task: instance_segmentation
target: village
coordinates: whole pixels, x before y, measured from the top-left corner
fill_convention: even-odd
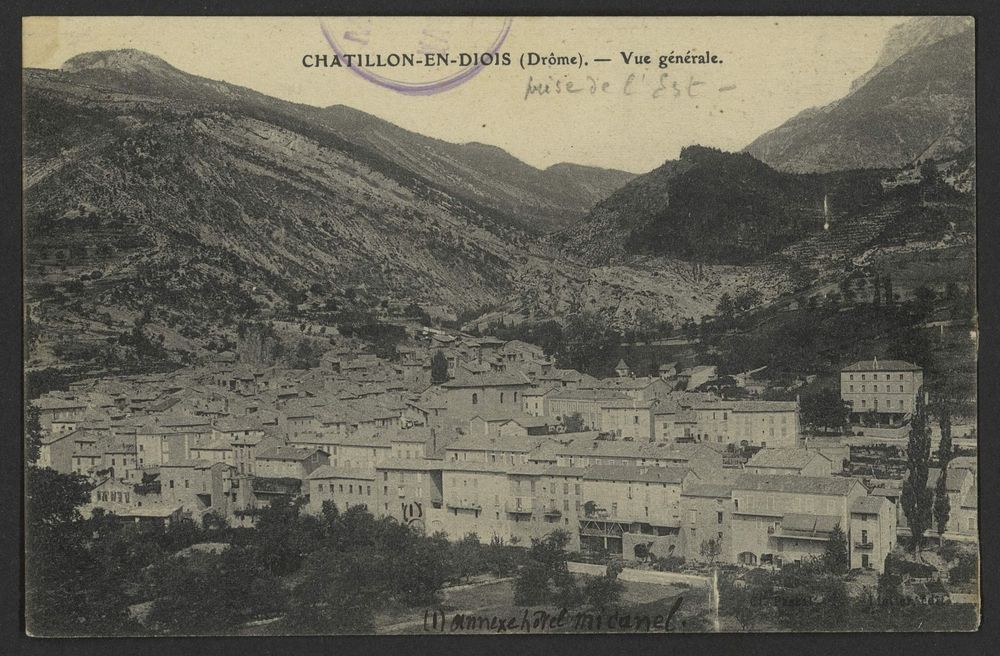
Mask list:
[[[707,563],[772,569],[821,557],[836,533],[846,537],[851,569],[878,575],[908,530],[900,501],[904,472],[866,474],[865,455],[904,439],[924,381],[920,367],[901,361],[859,361],[841,371],[841,398],[852,410],[852,431],[842,436],[804,434],[798,402],[757,400],[757,391],[734,401],[711,390],[715,367],[662,365],[657,376],[637,377],[623,359],[612,377],[602,379],[560,368],[534,344],[437,330],[417,332],[393,363],[348,340],[326,352],[313,369],[255,368],[242,365],[233,353],[219,353],[200,365],[165,374],[84,380],[35,400],[42,437],[38,466],[86,476],[92,486],[84,517],[101,508],[120,522],[168,526],[187,517],[201,524],[208,516],[232,526],[252,527],[261,509],[276,499],[301,501],[305,512],[321,513],[327,501],[344,510],[360,505],[377,517],[391,517],[427,535],[443,532],[453,541],[473,533],[482,541],[526,545],[559,529],[568,533],[571,552],[632,561],[674,558],[694,569]],[[946,483],[952,513],[943,539],[974,543],[977,539],[976,457],[963,455],[950,461]],[[929,601],[928,582],[914,581],[917,596]],[[880,427],[864,426],[875,410]],[[931,468],[928,484],[932,488],[940,472]],[[751,377],[738,377],[738,384],[754,387]]]

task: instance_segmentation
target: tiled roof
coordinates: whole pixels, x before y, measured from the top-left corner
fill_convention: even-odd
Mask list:
[[[789,412],[798,410],[799,406],[798,402],[792,401],[769,401],[745,400],[736,402],[733,407],[733,412]]]
[[[960,492],[965,484],[967,477],[971,476],[971,472],[965,469],[957,469],[949,467],[945,485],[948,492]],[[928,468],[927,486],[930,488],[935,488],[940,474],[940,468]]]
[[[860,484],[854,479],[838,477],[821,477],[790,475],[741,474],[734,485],[734,490],[763,491],[770,491],[807,494],[842,496],[847,494],[854,485]]]
[[[552,465],[544,470],[544,474],[549,476],[581,478],[586,474],[589,468],[585,467],[566,466]]]
[[[843,371],[862,371],[866,372],[873,371],[922,371],[921,367],[905,361],[899,360],[866,360],[856,362],[844,368]]]
[[[781,534],[789,536],[817,537],[828,536],[836,525],[841,522],[840,517],[833,515],[821,515],[797,513],[789,513],[782,516],[781,523]]]
[[[305,477],[308,479],[326,479],[335,478],[361,480],[374,480],[375,476],[374,471],[360,468],[355,468],[333,467],[329,465],[322,465]]]
[[[425,471],[441,469],[442,460],[431,460],[423,458],[390,458],[378,462],[375,466],[375,470],[404,470]]]
[[[263,450],[257,454],[257,459],[286,460],[301,461],[306,459],[318,450],[317,449],[292,447],[286,446],[276,446]]]
[[[856,499],[851,508],[851,513],[875,514],[879,514],[884,504],[889,503],[884,496],[864,496]]]
[[[86,401],[71,400],[49,397],[42,397],[33,402],[35,406],[42,410],[74,409],[79,408],[86,408],[88,404]]]
[[[626,482],[644,482],[680,484],[691,470],[683,467],[630,466],[614,465],[595,465],[587,468],[583,478],[587,480],[620,481]]]
[[[529,452],[535,449],[547,440],[547,436],[510,436],[491,438],[476,436],[464,436],[448,445],[447,450],[490,451]]]
[[[683,490],[682,496],[716,498],[730,498],[732,493],[733,488],[732,484],[710,482],[706,483],[699,482],[690,484]]]
[[[747,468],[757,467],[766,468],[801,469],[807,466],[816,458],[829,459],[819,452],[795,448],[765,448],[757,452],[746,464]]]
[[[501,372],[486,372],[482,373],[473,373],[465,374],[443,384],[442,387],[447,388],[470,388],[504,386],[527,385],[531,382],[527,377],[520,373],[516,374]]]
[[[553,400],[579,400],[602,401],[617,399],[628,399],[627,395],[621,392],[609,390],[589,389],[564,389],[554,393],[551,398]]]
[[[974,483],[972,487],[962,500],[961,506],[967,508],[978,508],[978,486]]]

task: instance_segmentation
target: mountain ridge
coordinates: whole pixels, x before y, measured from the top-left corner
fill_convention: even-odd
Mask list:
[[[592,205],[635,175],[629,172],[580,165],[572,169],[558,169],[558,176],[523,162],[498,146],[454,143],[412,132],[375,116],[341,104],[319,107],[281,100],[245,87],[186,73],[157,56],[143,51],[127,50],[86,52],[70,58],[59,70],[78,80],[131,93],[147,93],[190,102],[228,104],[238,102],[261,111],[278,112],[296,120],[304,120],[327,129],[339,138],[424,176],[430,184],[506,215],[528,232],[543,233],[562,228],[583,217]]]
[[[895,58],[890,57],[860,78],[863,82],[844,97],[825,106],[803,111],[782,125],[757,137],[744,150],[777,169],[798,173],[870,168],[892,168],[906,166],[921,158],[945,159],[975,144],[975,115],[974,31],[965,30],[925,43],[918,43]]]

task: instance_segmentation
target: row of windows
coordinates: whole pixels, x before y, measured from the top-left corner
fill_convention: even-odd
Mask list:
[[[102,491],[96,493],[98,501],[124,503],[129,503],[130,499],[130,494],[127,492],[123,492],[119,491],[113,492]]]
[[[475,405],[479,403],[479,397],[478,393],[472,393],[472,404]],[[505,397],[505,393],[500,391],[499,396],[499,402],[504,404]],[[513,393],[513,401],[515,404],[518,400],[518,394],[515,390]]]
[[[875,381],[879,379],[879,374],[872,374],[871,380]],[[884,380],[888,381],[892,379],[889,373],[884,375]],[[866,374],[861,374],[859,379],[863,381],[866,380]],[[904,379],[905,374],[900,373],[899,376],[900,381],[906,380]],[[849,374],[849,380],[855,380],[854,374]]]
[[[171,478],[168,482],[169,489],[175,489],[175,480]],[[190,480],[185,478],[184,483],[184,488],[186,489],[190,488]],[[207,485],[204,481],[202,484],[202,491],[207,491]]]
[[[361,495],[363,493],[370,497],[372,493],[371,485],[363,486],[360,484],[355,485],[353,484],[347,484],[347,494],[355,494],[355,487],[357,487],[357,493]],[[342,484],[338,484],[338,489],[339,493],[345,493],[345,485],[341,483]],[[320,482],[317,486],[319,492],[323,492],[325,485]],[[332,482],[328,487],[330,492],[334,493],[334,485]],[[385,488],[387,494],[388,488]]]
[[[806,496],[787,498],[777,498],[773,496],[751,496],[743,499],[743,510],[753,512],[797,512],[835,514],[839,512],[841,504],[837,499],[827,498],[818,498]],[[734,501],[734,509],[739,512],[741,499],[737,498]],[[757,520],[758,524],[763,520]]]
[[[688,519],[689,523],[694,524],[698,523],[698,509],[690,509],[688,512]],[[724,513],[721,511],[716,511],[716,516],[717,524],[723,524]]]
[[[885,409],[892,409],[892,403],[891,399],[885,401]],[[878,409],[879,405],[879,399],[875,399],[873,405],[873,409]],[[898,407],[903,410],[904,407],[904,401],[899,399],[898,403]],[[861,407],[866,409],[867,404],[865,399],[861,399]]]
[[[886,385],[883,392],[887,393],[891,393],[892,391],[889,385]],[[879,392],[878,385],[873,385],[872,392]],[[899,393],[904,393],[904,387],[905,386],[901,385],[898,387]],[[855,392],[854,385],[849,385],[849,392]],[[861,392],[866,392],[866,386],[861,384]]]
[[[405,483],[407,479],[407,472],[400,471],[398,475],[398,480]],[[416,479],[417,483],[423,483],[423,472],[416,472]],[[389,481],[389,474],[387,471],[383,471],[383,481]]]

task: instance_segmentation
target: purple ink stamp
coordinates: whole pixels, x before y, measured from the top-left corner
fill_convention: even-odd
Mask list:
[[[320,23],[323,34],[342,66],[369,82],[406,95],[432,95],[452,89],[472,79],[488,66],[505,63],[506,55],[499,52],[508,35],[512,19],[500,17],[439,17],[420,19],[377,18],[345,18],[329,19]],[[402,28],[401,21],[406,21],[406,29]]]

